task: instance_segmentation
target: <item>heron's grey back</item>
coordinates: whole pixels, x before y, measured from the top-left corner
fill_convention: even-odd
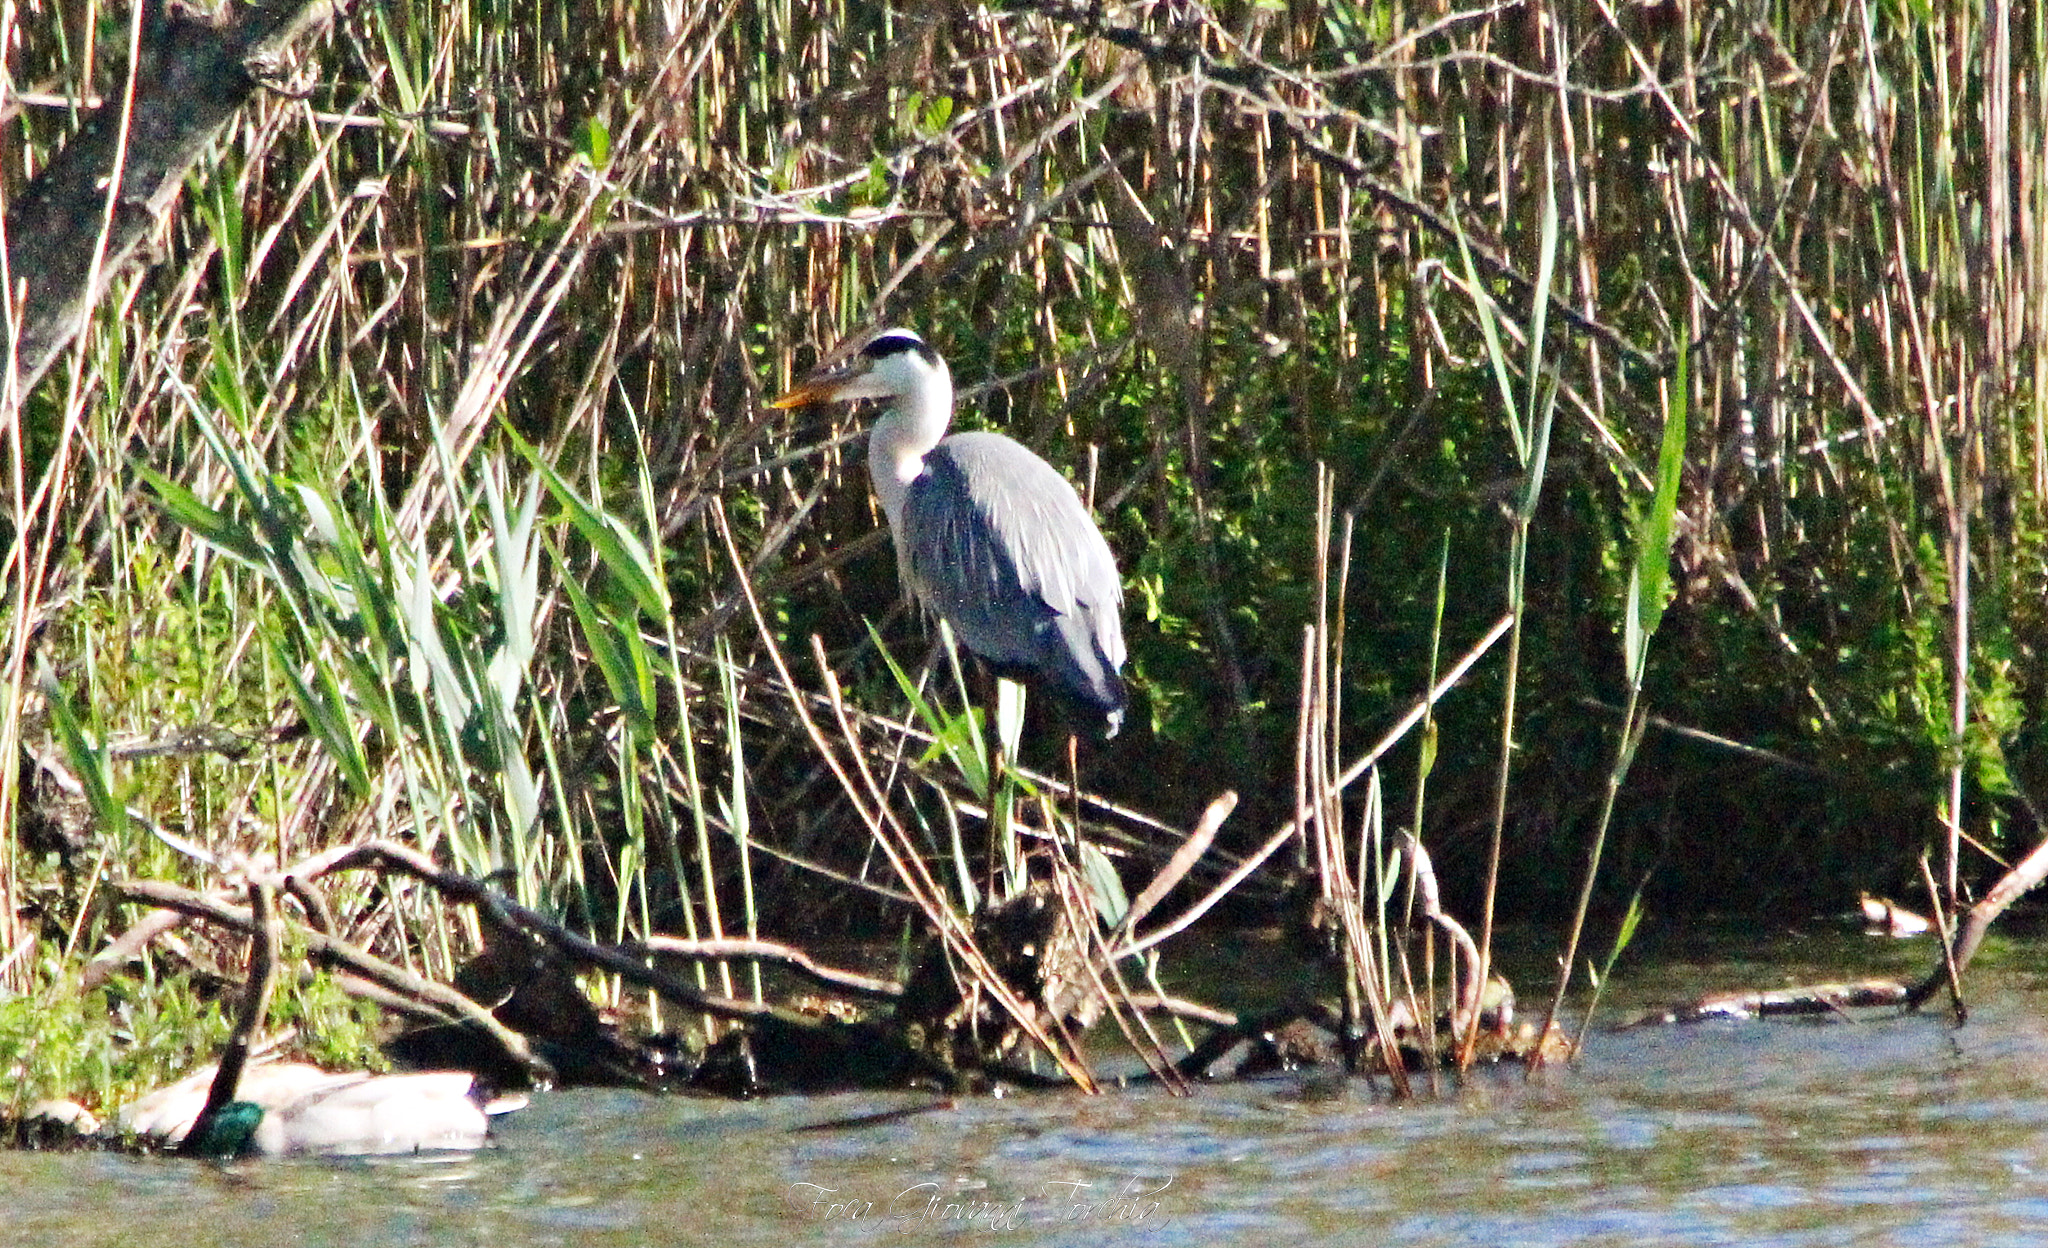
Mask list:
[[[908,561],[910,578],[927,605],[950,623],[962,644],[999,667],[1029,670],[1067,696],[1107,716],[1111,734],[1119,723],[1125,697],[1119,671],[1126,655],[1120,624],[1121,585],[1113,554],[1070,483],[1054,467],[1014,440],[994,432],[968,432],[949,437],[925,457],[924,468],[905,497],[898,553]]]

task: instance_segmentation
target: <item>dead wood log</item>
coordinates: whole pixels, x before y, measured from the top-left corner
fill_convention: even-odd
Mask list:
[[[444,869],[422,852],[398,843],[378,840],[332,848],[294,865],[288,875],[307,880],[340,870],[367,869],[411,875],[451,900],[473,905],[486,925],[540,939],[569,962],[618,975],[623,981],[653,992],[671,1004],[728,1021],[745,1023],[746,1031],[733,1033],[722,1051],[708,1054],[696,1084],[745,1096],[779,1088],[806,1089],[853,1086],[898,1086],[913,1077],[951,1083],[951,1074],[892,1031],[813,1017],[786,1007],[735,999],[705,991],[655,968],[636,953],[598,943],[464,875]],[[837,987],[847,988],[865,978],[839,971]],[[870,981],[879,990],[885,981]]]
[[[428,856],[400,843],[374,840],[334,848],[294,865],[287,874],[304,880],[347,869],[368,869],[410,875],[449,899],[474,906],[484,922],[502,929],[534,933],[572,962],[619,975],[625,981],[653,991],[673,1004],[726,1020],[759,1022],[767,1018],[805,1026],[810,1021],[795,1012],[706,992],[678,978],[659,971],[625,951],[583,937],[546,916],[517,903],[471,877],[443,869]]]
[[[1908,988],[1889,979],[1867,979],[1765,990],[1739,990],[1714,993],[1646,1013],[1622,1025],[1622,1029],[1726,1019],[1742,1019],[1775,1016],[1839,1013],[1847,1009],[1895,1005],[1908,1001]]]
[[[623,948],[600,944],[401,843],[369,841],[323,850],[280,873],[281,887],[318,898],[310,884],[336,871],[361,870],[411,877],[452,903],[473,905],[500,955],[532,944],[572,964],[613,973],[677,1006],[743,1025],[720,1042],[690,1081],[697,1086],[752,1094],[767,1090],[931,1083],[960,1088],[980,1078],[1030,1085],[1034,1077],[1004,1065],[1001,1058],[1022,1036],[1005,1032],[1006,1015],[989,1012],[986,994],[962,993],[941,950],[935,950],[912,987],[819,964],[797,948],[759,940],[684,941],[658,936]],[[984,933],[1012,991],[1025,991],[1035,1015],[1048,1025],[1085,1031],[1106,993],[1098,977],[1086,992],[1076,982],[1090,953],[1086,930],[1093,913],[1081,904],[1063,906],[1041,892],[1003,918],[1004,931]],[[881,1023],[846,1023],[781,1006],[738,1000],[704,991],[647,963],[656,956],[757,959],[781,964],[828,989],[899,1004],[894,1019]],[[487,1026],[494,1040],[509,1034],[522,1043],[506,1052],[526,1062],[526,1038],[546,1042],[549,1033],[505,1012],[512,1004],[508,991],[486,988],[466,993],[411,977],[330,935],[302,928],[301,935],[314,956],[347,969],[389,993]],[[120,896],[245,930],[249,918],[223,900],[157,881],[124,881],[113,886]],[[1220,1023],[1233,1017],[1191,1003],[1145,997],[1129,1003]],[[1108,956],[1098,936],[1093,956]],[[494,1003],[495,1012],[477,1003],[479,996]]]
[[[415,975],[339,939],[306,927],[295,931],[314,958],[326,964],[343,967],[391,991],[414,997],[465,1021],[491,1037],[507,1055],[540,1082],[551,1082],[555,1074],[549,1062],[532,1051],[525,1038],[502,1024],[488,1010],[456,990]],[[250,911],[168,882],[149,880],[119,880],[108,886],[119,896],[139,903],[174,910],[246,933],[257,930]]]
[[[1905,1002],[1907,1009],[1918,1009],[1954,976],[1959,977],[1981,945],[1993,922],[2021,896],[2048,878],[2048,839],[2044,841],[2006,874],[1980,901],[1964,912],[1963,920],[1952,941],[1946,945],[1943,960],[1907,992]]]
[[[13,355],[15,398],[33,388],[79,331],[114,278],[135,260],[146,237],[169,209],[193,164],[260,85],[251,67],[275,58],[342,7],[338,0],[285,0],[229,4],[210,17],[165,0],[137,0],[135,53],[121,89],[113,91],[7,209],[5,220],[6,304],[13,314],[0,317],[0,352]]]

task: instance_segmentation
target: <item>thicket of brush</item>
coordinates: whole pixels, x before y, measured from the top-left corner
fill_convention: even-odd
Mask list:
[[[1083,761],[1086,787],[1163,823],[1106,813],[1099,833],[1150,862],[1221,788],[1247,797],[1223,844],[1250,846],[1303,804],[1345,820],[1327,782],[1510,609],[1519,626],[1436,711],[1425,740],[1387,755],[1378,792],[1431,849],[1453,899],[1477,909],[1496,861],[1505,901],[1539,918],[1562,915],[1600,832],[1611,893],[1648,878],[1653,907],[1817,906],[1918,880],[1917,857],[1952,833],[1997,853],[2032,845],[2047,763],[2048,21],[2039,10],[1885,3],[1424,6],[1340,3],[448,3],[355,6],[234,127],[188,187],[149,270],[117,288],[57,370],[4,412],[7,690],[0,736],[76,775],[80,820],[0,848],[0,972],[33,1009],[120,927],[109,877],[212,873],[155,834],[282,861],[372,833],[419,844],[605,936],[896,925],[888,874],[784,687],[823,691],[813,635],[856,709],[900,718],[904,701],[867,628],[913,669],[928,636],[901,601],[847,412],[774,413],[762,401],[821,352],[866,327],[912,325],[949,356],[970,423],[997,425],[1086,480],[1125,571],[1134,711],[1124,736]],[[6,187],[13,196],[122,77],[128,9],[81,0],[7,7]],[[961,836],[922,744],[862,723],[876,770],[938,861]],[[446,972],[464,944],[403,893],[367,892],[346,922]],[[47,768],[0,767],[0,810],[18,829],[57,806]],[[1319,463],[1337,522],[1318,532]]]

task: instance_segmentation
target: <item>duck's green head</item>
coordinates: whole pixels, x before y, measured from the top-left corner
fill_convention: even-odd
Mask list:
[[[255,1132],[265,1112],[262,1106],[250,1101],[233,1101],[222,1107],[207,1126],[205,1134],[183,1151],[211,1158],[234,1158],[251,1153]]]

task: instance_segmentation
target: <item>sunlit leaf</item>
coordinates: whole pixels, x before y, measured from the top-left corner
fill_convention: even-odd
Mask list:
[[[542,459],[534,447],[513,435],[508,435],[536,468],[549,491],[565,509],[574,528],[591,546],[603,566],[622,584],[643,610],[657,619],[667,619],[671,608],[667,591],[644,544],[622,521],[588,502]]]
[[[1638,520],[1625,608],[1624,631],[1624,660],[1632,682],[1641,682],[1647,655],[1647,642],[1659,625],[1669,597],[1669,557],[1675,530],[1675,513],[1687,437],[1688,350],[1681,343],[1674,377],[1667,393],[1665,424],[1660,446],[1655,491],[1650,504]]]
[[[1129,907],[1129,900],[1120,877],[1108,855],[1096,845],[1084,841],[1079,844],[1080,869],[1098,916],[1106,927],[1113,929],[1121,922]]]
[[[111,760],[103,742],[89,738],[79,715],[47,666],[41,666],[37,680],[59,741],[100,827],[117,845],[125,835],[128,824],[126,805],[116,796]]]

